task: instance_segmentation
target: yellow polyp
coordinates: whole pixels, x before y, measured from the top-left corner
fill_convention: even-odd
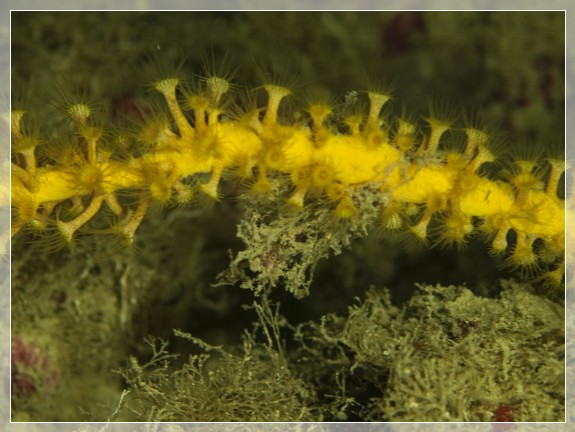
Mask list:
[[[185,95],[186,99],[185,107],[193,110],[194,118],[194,123],[196,131],[200,131],[204,129],[207,125],[206,120],[206,113],[210,107],[210,103],[207,97],[202,94],[191,93]]]
[[[383,107],[390,99],[388,95],[372,92],[368,92],[368,95],[370,103],[369,112],[367,117],[366,126],[366,130],[375,130],[380,128],[380,114]]]
[[[162,177],[158,175],[152,180],[148,186],[148,190],[151,198],[160,203],[165,204],[170,200],[172,193],[172,184],[170,180],[166,178]]]
[[[489,140],[489,135],[483,131],[473,128],[466,128],[465,133],[467,138],[467,142],[465,152],[466,156],[472,157],[477,148],[485,148]]]
[[[545,190],[548,195],[553,197],[557,197],[557,192],[560,179],[562,174],[565,170],[565,161],[556,159],[548,159],[550,166],[550,173],[547,182]]]
[[[559,242],[553,238],[547,240],[542,242],[540,247],[537,250],[537,254],[539,258],[543,262],[549,264],[553,263],[557,258],[558,256],[562,256],[564,247],[563,240],[561,238]]]
[[[21,132],[17,132],[20,134],[18,138],[13,138],[12,146],[15,152],[24,155],[33,154],[37,146],[39,146],[41,142],[39,137],[33,134],[29,135],[22,134]],[[27,163],[27,168],[30,168],[32,165]]]
[[[502,254],[506,249],[508,245],[507,240],[507,234],[509,230],[509,225],[505,224],[500,228],[498,229],[495,236],[492,241],[490,251],[491,254]]]
[[[278,146],[268,149],[265,153],[264,160],[266,167],[279,171],[283,171],[284,163],[284,157],[282,149]]]
[[[288,201],[289,204],[296,208],[301,209],[303,208],[305,195],[307,191],[308,187],[306,184],[300,184],[296,186],[296,190],[294,192],[290,197]]]
[[[170,112],[182,137],[189,137],[193,136],[194,131],[183,114],[176,97],[176,88],[179,84],[179,80],[175,78],[170,78],[155,83],[155,88],[164,96]]]
[[[172,186],[173,192],[173,200],[178,204],[182,205],[187,204],[191,202],[194,196],[193,190],[191,186],[178,181]]]
[[[211,198],[218,201],[218,187],[223,171],[224,167],[220,164],[215,164],[213,168],[211,176],[209,182],[201,185],[201,190],[205,193]]]
[[[37,213],[38,207],[38,203],[34,199],[32,195],[24,193],[20,193],[17,195],[13,195],[12,204],[16,210],[14,215],[15,219],[23,223],[27,223],[35,219]]]
[[[532,245],[534,238],[524,233],[519,233],[517,236],[516,243],[511,254],[508,259],[508,263],[515,267],[532,267],[536,265],[538,261],[538,257],[533,250],[533,246]]]
[[[70,221],[65,222],[61,220],[57,221],[57,225],[58,229],[68,244],[72,243],[74,233],[83,225],[89,221],[98,211],[100,208],[104,198],[103,196],[96,196],[91,199],[90,203],[86,209],[78,216],[74,219]]]
[[[259,119],[259,110],[252,110],[252,111],[243,115],[240,121],[241,124],[245,125],[260,136],[260,137],[264,137],[266,134],[266,130],[262,124]]]
[[[311,180],[310,171],[309,167],[302,167],[292,171],[290,174],[291,181],[295,186],[309,187],[310,182]]]
[[[88,105],[81,103],[77,103],[71,105],[66,111],[66,113],[71,120],[76,124],[78,128],[85,125],[87,120],[90,116],[92,111]]]
[[[331,106],[323,103],[317,103],[309,106],[308,110],[307,110],[312,120],[313,126],[316,130],[322,129],[324,126],[324,122],[329,114],[331,114],[332,110]]]
[[[565,262],[561,261],[556,268],[550,271],[544,273],[541,277],[550,287],[561,287],[565,273]]]
[[[268,101],[264,118],[262,123],[266,126],[277,123],[279,106],[282,100],[287,96],[291,94],[290,90],[284,87],[270,84],[264,86],[265,89],[268,95]]]
[[[327,186],[326,190],[326,194],[329,199],[333,201],[338,201],[342,198],[345,193],[345,187],[340,183],[333,182]]]
[[[123,209],[118,201],[116,196],[112,193],[105,195],[104,199],[107,205],[112,211],[114,215],[119,216],[123,214]]]
[[[443,228],[440,235],[440,242],[450,245],[454,244],[460,246],[462,246],[465,242],[466,236],[470,234],[473,230],[473,225],[469,217],[466,217],[460,214],[449,214],[443,221]]]
[[[205,81],[208,96],[211,106],[216,107],[218,106],[221,100],[222,96],[230,90],[230,85],[229,81],[223,78],[215,76],[207,77]]]
[[[242,158],[238,161],[238,165],[234,171],[238,178],[243,180],[251,178],[253,175],[253,171],[257,164],[257,159]]]
[[[157,81],[153,84],[155,89],[162,94],[174,92],[179,83],[180,82],[178,78],[172,77],[174,78],[168,78]]]
[[[98,158],[97,157],[97,153],[98,141],[102,136],[103,132],[104,132],[102,127],[87,125],[81,126],[78,129],[83,138],[85,139],[87,148],[87,159],[89,163],[96,163]]]
[[[357,209],[353,203],[349,195],[345,194],[341,199],[338,204],[335,210],[335,215],[340,218],[344,219],[348,219],[354,217],[357,213]]]
[[[446,196],[440,193],[433,192],[428,194],[427,199],[425,203],[427,212],[434,213],[445,209],[447,202]]]
[[[432,216],[431,212],[424,212],[419,222],[415,225],[410,227],[410,230],[420,241],[425,242],[427,238],[427,229]]]
[[[531,173],[532,173],[534,169],[537,165],[537,161],[529,160],[516,160],[515,162],[514,160],[514,165],[518,168],[519,172],[524,174]]]
[[[431,128],[426,144],[425,149],[428,154],[433,154],[438,150],[439,143],[443,134],[449,130],[450,124],[444,122],[440,120],[432,118],[428,118],[427,121]]]
[[[356,136],[360,134],[360,127],[363,121],[364,116],[361,114],[355,114],[345,117],[343,121],[345,125],[346,125],[350,128],[350,132],[352,136]]]
[[[146,197],[141,196],[135,211],[133,213],[128,221],[122,225],[120,230],[129,246],[133,243],[135,232],[146,214],[149,205],[149,201]]]
[[[264,165],[258,166],[258,171],[257,175],[258,175],[256,182],[251,186],[251,191],[255,193],[267,193],[272,190],[272,186],[267,176],[267,171]]]
[[[153,115],[145,119],[137,135],[137,138],[147,145],[152,146],[160,144],[161,145],[169,144],[169,140],[166,140],[166,135],[170,135],[174,136],[170,129],[169,121],[166,115]]]
[[[326,165],[318,164],[313,168],[312,173],[312,181],[314,186],[320,188],[324,188],[328,186],[333,180],[333,174],[330,168]]]
[[[26,112],[22,110],[13,110],[11,113],[10,124],[11,122],[11,134],[13,140],[19,140],[22,136],[22,120]]]
[[[72,203],[72,207],[67,212],[71,217],[75,217],[81,214],[85,209],[86,208],[81,197],[80,196],[76,196],[71,199]]]
[[[535,189],[539,190],[543,189],[543,181],[539,178],[533,174],[529,172],[522,172],[510,178],[512,183],[518,190],[523,191],[531,189]]]
[[[264,193],[268,193],[272,190],[272,186],[268,179],[266,178],[260,178],[252,185],[251,190],[253,192],[262,194]]]
[[[207,111],[207,119],[206,123],[208,126],[212,126],[218,123],[219,123],[219,117],[222,113],[223,112],[219,109],[215,108],[209,108]]]
[[[399,229],[403,226],[402,207],[397,203],[389,203],[384,209],[382,213],[381,224],[383,228],[391,230],[395,230]]]
[[[78,183],[84,190],[97,191],[101,192],[102,186],[104,179],[104,175],[99,165],[85,164],[87,165],[80,166],[76,175],[76,179]]]
[[[384,131],[380,130],[373,130],[370,132],[364,132],[363,137],[364,143],[373,148],[377,148],[383,145],[387,145],[388,143],[387,135]]]
[[[415,136],[416,130],[415,125],[406,121],[402,119],[398,119],[398,129],[393,141],[394,144],[404,153],[405,153],[412,149],[415,143]]]
[[[474,174],[474,172],[469,170],[469,168],[461,167],[459,170],[458,180],[456,188],[458,195],[462,195],[468,193],[473,193],[476,189],[482,178]]]
[[[449,151],[444,157],[446,165],[448,165],[450,169],[463,172],[469,161],[466,156],[460,153],[453,151]]]

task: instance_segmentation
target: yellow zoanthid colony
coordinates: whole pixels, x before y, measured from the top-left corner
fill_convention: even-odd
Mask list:
[[[224,76],[203,76],[200,86],[182,87],[180,77],[168,76],[152,84],[163,95],[168,111],[145,115],[137,138],[146,144],[146,148],[136,153],[122,147],[121,137],[110,140],[104,126],[93,120],[91,106],[82,102],[66,104],[64,111],[73,124],[73,137],[67,141],[42,142],[37,130],[25,127],[25,112],[12,112],[12,142],[15,159],[12,174],[13,233],[25,228],[38,232],[56,230],[64,242],[72,245],[76,231],[87,227],[100,210],[108,212],[110,225],[102,229],[115,232],[130,244],[150,204],[186,204],[200,192],[215,200],[220,199],[219,184],[223,176],[246,184],[245,193],[268,195],[274,186],[269,177],[284,176],[291,186],[285,202],[297,210],[318,199],[340,219],[360,219],[364,216],[356,203],[358,189],[369,187],[379,196],[374,204],[381,228],[389,230],[407,230],[423,243],[461,246],[471,234],[482,234],[495,254],[508,252],[508,264],[561,285],[564,268],[564,200],[556,195],[564,167],[563,155],[550,154],[513,159],[503,174],[491,178],[485,166],[497,164],[497,148],[488,133],[470,124],[459,130],[464,138],[447,136],[452,129],[451,118],[426,117],[427,127],[422,128],[403,118],[382,118],[381,112],[392,96],[374,91],[365,92],[370,103],[367,110],[346,106],[339,112],[325,102],[311,102],[299,118],[280,119],[277,112],[290,91],[287,87],[269,83],[262,86],[268,97],[264,107],[243,104],[230,109],[226,99],[231,84]],[[119,198],[129,191],[135,203],[123,203]],[[45,148],[46,158],[38,160],[38,148]],[[513,242],[508,235],[510,229],[516,234]]]
[[[560,141],[547,133],[559,125],[539,113],[558,104],[559,75],[543,69],[540,87],[526,71],[523,90],[509,86],[507,94],[496,93],[481,111],[454,108],[466,92],[457,91],[457,101],[405,108],[425,85],[426,49],[441,45],[430,58],[460,52],[459,40],[446,36],[447,29],[476,28],[479,46],[495,37],[482,20],[497,28],[540,24],[540,33],[555,27],[560,16],[486,14],[265,14],[205,14],[15,14],[15,95],[10,120],[12,233],[12,269],[12,415],[14,420],[51,421],[561,421],[564,417],[564,333],[565,237],[564,156]],[[298,46],[300,36],[314,52],[297,64],[304,73],[321,63],[320,85],[330,86],[335,76],[353,76],[343,65],[357,54],[351,47],[368,37],[376,24],[390,61],[408,84],[369,84],[333,99],[323,88],[300,85],[275,62],[245,72],[245,58],[233,62],[222,53],[244,45],[256,52]],[[202,45],[212,30],[221,33],[202,62],[172,60],[168,35]],[[31,55],[25,67],[21,55],[34,47],[27,40],[50,41],[44,48],[56,62],[40,70]],[[121,58],[131,53],[151,74],[142,93]],[[103,19],[116,23],[103,32],[119,51],[103,51],[90,31]],[[521,139],[504,140],[491,120],[499,115]],[[515,74],[485,54],[485,65],[496,65],[498,75],[516,83]],[[472,56],[457,74],[475,76],[480,69]],[[323,48],[331,43],[340,48],[340,67],[325,68],[337,59]],[[500,114],[505,96],[517,105],[517,116]],[[59,19],[88,23],[69,34]],[[533,131],[531,115],[542,118],[540,136]],[[51,81],[61,68],[74,78]],[[137,41],[155,32],[152,48]],[[37,87],[47,87],[48,103],[38,96]],[[303,36],[286,32],[300,22]],[[424,46],[411,59],[406,47]],[[366,59],[378,52],[366,45]],[[546,138],[529,144],[529,135]],[[278,46],[258,45],[267,38]],[[82,51],[87,40],[94,51]],[[438,89],[450,89],[444,79]]]

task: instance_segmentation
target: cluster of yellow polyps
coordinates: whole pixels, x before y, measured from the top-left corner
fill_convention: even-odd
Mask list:
[[[251,106],[230,114],[222,101],[230,86],[227,80],[214,76],[205,79],[200,90],[186,90],[175,77],[154,83],[166,101],[170,116],[147,116],[138,136],[150,146],[143,154],[115,158],[102,144],[105,129],[91,121],[91,108],[84,103],[70,104],[66,112],[77,128],[81,146],[63,148],[50,164],[38,164],[35,149],[41,143],[37,135],[24,130],[21,111],[14,112],[12,119],[13,148],[15,155],[12,172],[13,233],[26,226],[39,232],[52,224],[67,242],[71,242],[76,231],[96,215],[104,203],[115,216],[115,230],[130,242],[151,201],[188,203],[194,193],[188,179],[202,173],[212,175],[199,188],[216,200],[222,174],[227,171],[245,179],[254,176],[251,189],[258,193],[268,193],[273,186],[268,177],[272,171],[288,175],[294,188],[288,200],[294,207],[305,207],[306,201],[321,196],[333,204],[335,217],[346,218],[362,217],[353,201],[354,191],[359,185],[373,184],[388,198],[381,212],[381,225],[388,230],[408,229],[423,241],[430,237],[428,228],[433,217],[439,225],[434,242],[462,245],[474,230],[485,234],[494,252],[509,252],[509,265],[538,271],[559,285],[563,274],[564,238],[564,202],[557,195],[558,182],[564,169],[564,161],[551,157],[544,161],[516,160],[505,179],[493,180],[482,174],[479,167],[494,160],[487,133],[473,127],[464,128],[466,141],[462,148],[441,144],[452,125],[438,118],[429,118],[427,132],[423,133],[403,118],[390,123],[381,119],[381,110],[390,97],[376,92],[368,92],[369,110],[341,116],[340,124],[334,125],[332,107],[322,102],[309,104],[306,118],[298,121],[282,120],[278,112],[282,101],[291,92],[282,86],[271,84],[263,86],[269,98],[265,107]],[[117,198],[125,190],[136,191],[139,203],[132,208]],[[511,229],[517,234],[510,245],[507,234]],[[66,213],[57,210],[66,202]]]

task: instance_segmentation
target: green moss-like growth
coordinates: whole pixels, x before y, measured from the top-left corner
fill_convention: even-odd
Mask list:
[[[292,372],[279,353],[266,345],[257,344],[249,334],[245,336],[242,353],[232,354],[222,349],[201,344],[211,350],[210,354],[192,355],[182,367],[174,368],[170,363],[171,356],[166,349],[166,344],[152,342],[153,356],[145,365],[132,358],[128,369],[124,373],[124,377],[132,390],[125,405],[134,415],[129,420],[163,422],[211,422],[215,421],[252,422],[291,421],[317,421],[322,419],[313,411],[314,391]],[[181,336],[192,339],[190,335],[177,332]]]
[[[370,290],[363,302],[350,308],[349,317],[331,317],[326,323],[326,328],[342,328],[330,337],[352,349],[354,362],[348,373],[356,381],[355,386],[372,392],[372,398],[358,409],[363,420],[382,421],[493,421],[498,407],[505,406],[511,410],[514,421],[562,421],[564,417],[564,353],[563,308],[530,292],[527,286],[508,282],[498,299],[476,297],[465,287],[425,286],[400,310],[392,306],[386,291]],[[361,372],[358,385],[357,371]]]
[[[233,353],[206,344],[190,335],[177,331],[177,335],[202,347],[204,353],[191,355],[183,365],[178,365],[163,343],[152,343],[152,359],[142,364],[134,358],[123,373],[131,392],[124,401],[119,419],[148,421],[494,421],[501,410],[515,421],[562,421],[564,417],[563,308],[530,292],[528,288],[514,282],[505,282],[500,299],[477,297],[464,287],[421,286],[419,292],[402,308],[393,307],[387,290],[370,289],[363,300],[350,308],[347,316],[327,315],[319,322],[308,322],[293,328],[266,300],[254,304],[259,320],[256,331],[244,334],[242,348]]]
[[[359,188],[354,199],[361,217],[342,219],[335,216],[333,211],[335,204],[326,199],[305,206],[301,209],[291,208],[287,201],[290,185],[286,176],[278,175],[271,179],[273,192],[262,195],[250,193],[245,197],[242,219],[238,226],[238,237],[243,240],[245,247],[232,261],[229,268],[220,277],[220,283],[232,284],[237,283],[243,288],[250,289],[257,295],[282,287],[299,299],[308,295],[315,268],[320,260],[329,256],[331,251],[337,255],[350,245],[351,239],[366,234],[378,216],[377,204],[385,198],[372,187]]]

